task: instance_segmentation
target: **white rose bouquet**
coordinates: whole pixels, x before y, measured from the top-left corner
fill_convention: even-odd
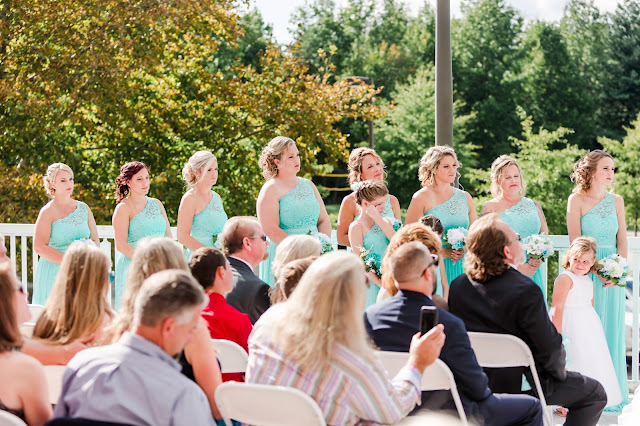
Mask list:
[[[443,242],[449,244],[452,249],[460,249],[464,247],[466,242],[466,238],[468,233],[467,229],[463,227],[456,227],[458,228],[453,228],[446,231],[443,237]]]
[[[547,235],[543,234],[534,234],[524,239],[522,244],[529,258],[538,259],[546,259],[554,253],[554,247],[550,239]]]
[[[364,262],[366,272],[372,272],[381,279],[382,272],[381,274],[380,266],[377,260],[374,256],[370,256],[370,250],[368,250],[363,247],[359,247],[360,257]]]
[[[318,239],[321,243],[322,248],[321,249],[321,254],[323,254],[333,250],[333,246],[330,237],[323,233],[322,233],[315,231],[309,231],[308,234],[309,235],[313,237]]]
[[[615,254],[610,255],[599,261],[601,268],[597,271],[603,279],[608,279],[620,287],[626,287],[627,280],[631,277],[631,271],[626,259],[620,255],[613,253]]]

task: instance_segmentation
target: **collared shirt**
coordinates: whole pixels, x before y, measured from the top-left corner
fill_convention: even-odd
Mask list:
[[[241,258],[231,255],[227,256],[234,259],[235,259],[242,262],[248,266],[251,270],[252,271],[254,271],[254,268],[245,260]]]
[[[54,411],[54,417],[70,417],[138,425],[211,425],[215,423],[205,394],[197,385],[182,375],[180,364],[155,344],[135,334],[125,332],[118,342],[111,345],[92,348],[79,352],[69,363],[63,377],[62,394]]]
[[[308,394],[318,403],[328,425],[350,425],[365,423],[395,424],[408,414],[420,400],[421,374],[416,368],[404,367],[392,381],[381,363],[372,352],[370,360],[340,344],[336,344],[331,360],[324,369],[305,369],[286,356],[272,341],[273,322],[283,314],[283,306],[276,305],[267,311],[255,325],[249,340],[249,362],[246,377],[246,382],[294,387]]]

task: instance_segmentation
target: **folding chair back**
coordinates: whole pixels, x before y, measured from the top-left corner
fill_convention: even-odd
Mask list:
[[[247,424],[262,426],[322,426],[326,425],[323,413],[315,401],[309,396],[300,390],[288,387],[231,382],[225,382],[218,386],[215,393],[215,399],[219,410],[224,419],[227,426],[232,426],[231,419]]]
[[[28,304],[29,311],[31,315],[29,322],[34,323],[38,320],[44,309],[44,305],[34,304]]]
[[[23,420],[16,416],[6,411],[4,411],[0,410],[0,426],[27,426],[27,425]]]
[[[222,339],[211,339],[217,352],[217,357],[221,365],[221,373],[245,373],[247,368],[248,360],[248,354],[242,347],[233,341]]]

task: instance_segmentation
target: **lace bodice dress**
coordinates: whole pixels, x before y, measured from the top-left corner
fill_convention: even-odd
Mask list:
[[[130,220],[128,230],[128,236],[127,240],[128,244],[135,248],[139,240],[148,237],[160,237],[165,236],[166,230],[166,221],[162,213],[159,201],[153,198],[146,197],[147,203],[144,209]],[[115,307],[119,309],[128,281],[128,273],[131,263],[131,259],[122,253],[117,252],[115,286]]]
[[[228,218],[223,206],[221,198],[215,191],[211,191],[212,195],[211,201],[207,205],[202,211],[194,215],[190,235],[206,247],[214,247],[216,243],[217,238]],[[186,253],[187,260],[191,257],[192,251],[187,248]]]
[[[81,239],[88,239],[90,236],[90,231],[88,223],[89,217],[89,209],[85,203],[78,201],[75,210],[67,216],[57,220],[52,223],[50,237],[48,245],[64,254],[70,244],[74,241]],[[40,258],[37,264],[34,279],[32,303],[44,305],[50,293],[61,264],[48,261],[44,258]]]
[[[432,208],[423,214],[426,215],[433,215],[439,219],[444,228],[445,235],[448,230],[453,228],[462,227],[468,229],[470,224],[469,219],[469,207],[465,192],[459,189],[455,189],[453,196],[443,203]],[[444,265],[447,278],[449,285],[458,276],[463,273],[464,257],[455,263],[451,259],[444,257]],[[444,248],[450,248],[450,246],[443,244]]]
[[[625,324],[624,320],[625,312],[625,289],[621,287],[604,288],[599,278],[593,274],[589,274],[594,286],[594,308],[600,318],[620,387],[623,399],[623,404],[628,402],[628,385],[626,360],[625,334],[624,336]],[[617,212],[613,194],[607,193],[601,202],[597,204],[580,219],[581,231],[582,235],[592,237],[596,240],[598,260],[617,252],[617,239],[618,227]]]
[[[306,234],[310,232],[318,232],[317,225],[320,213],[320,206],[316,198],[312,182],[303,178],[299,178],[297,185],[279,200],[279,227],[289,235],[295,235]],[[260,263],[260,278],[268,284],[273,287],[275,281],[271,267],[271,263],[275,255],[277,245],[270,241],[268,252],[270,256],[264,261]]]
[[[515,205],[501,213],[501,219],[511,227],[514,231],[520,235],[522,239],[540,233],[541,224],[537,206],[533,200],[522,196],[520,201]],[[545,273],[546,275],[547,262],[545,261],[540,266],[532,278],[535,283],[539,286],[544,296],[545,304],[547,303],[547,289],[543,279]]]

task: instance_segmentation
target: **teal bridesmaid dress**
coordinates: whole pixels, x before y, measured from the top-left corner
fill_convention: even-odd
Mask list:
[[[625,314],[625,289],[621,287],[604,288],[599,278],[594,274],[589,274],[594,284],[594,307],[601,321],[624,401],[617,407],[607,407],[606,411],[620,411],[624,405],[629,402],[628,395],[629,388],[627,377],[625,338],[624,332],[625,328],[624,318]],[[607,193],[601,202],[596,205],[580,219],[581,231],[582,235],[592,237],[596,240],[598,261],[617,252],[617,241],[618,225],[617,214],[614,197],[611,193]]]
[[[211,191],[212,195],[212,199],[204,209],[193,217],[192,227],[190,235],[206,247],[214,247],[217,240],[217,236],[221,233],[222,229],[228,218],[219,195],[215,191]],[[186,253],[187,262],[193,252],[187,248]]]
[[[387,248],[389,244],[389,240],[381,229],[375,222],[370,230],[363,235],[363,243],[364,249],[369,251],[369,253],[366,257],[366,259],[373,258],[379,270],[381,270],[381,262],[385,254]],[[380,287],[374,283],[371,283],[367,292],[366,307],[376,303]],[[394,219],[393,225],[395,230],[398,230],[401,225],[401,222]]]
[[[166,230],[166,221],[163,215],[160,206],[159,201],[153,198],[146,197],[147,203],[144,209],[130,220],[128,231],[128,244],[135,248],[139,240],[146,237],[161,237],[165,236]],[[116,268],[115,273],[115,308],[120,308],[128,280],[128,273],[131,263],[131,259],[122,253],[117,252]]]
[[[469,228],[469,207],[465,192],[459,189],[455,189],[454,195],[449,199],[443,203],[425,212],[424,215],[433,215],[439,219],[444,228],[444,235],[450,229],[460,227]],[[449,286],[455,278],[463,273],[464,257],[455,263],[451,259],[444,257],[444,266]],[[443,244],[444,248],[450,248],[448,244]]]
[[[279,227],[289,235],[295,235],[306,234],[310,232],[318,232],[317,224],[320,213],[320,206],[315,196],[312,183],[308,180],[303,178],[299,178],[297,185],[279,200]],[[275,281],[271,267],[271,263],[275,255],[277,245],[270,241],[268,250],[269,256],[266,260],[260,263],[259,272],[260,279],[261,279],[273,288]]]
[[[57,220],[52,223],[50,237],[48,245],[62,253],[64,253],[69,245],[76,240],[90,238],[90,231],[88,223],[89,217],[89,210],[85,203],[78,201],[76,208],[72,213],[65,217]],[[50,293],[61,264],[48,261],[44,258],[40,258],[37,263],[34,280],[32,303],[37,304],[44,305]]]
[[[539,234],[542,224],[539,217],[539,213],[535,202],[531,199],[523,197],[518,203],[505,211],[500,215],[502,220],[510,226],[523,239],[532,235]],[[543,273],[546,269],[546,262],[543,262],[531,279],[540,287],[544,297],[545,304],[547,304],[547,290],[543,278]]]

